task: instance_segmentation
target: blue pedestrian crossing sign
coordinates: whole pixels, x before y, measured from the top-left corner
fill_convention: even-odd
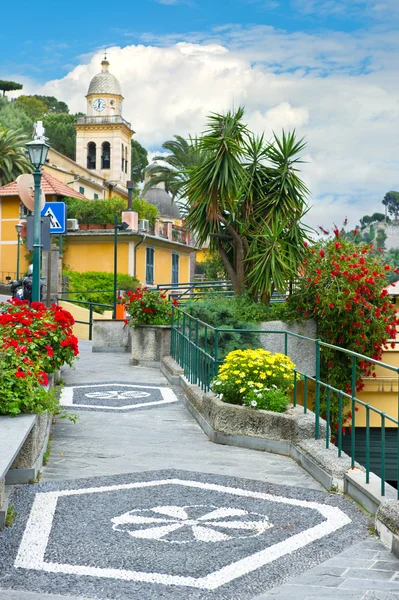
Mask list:
[[[66,229],[66,204],[63,202],[46,202],[42,211],[41,212],[41,216],[46,216],[50,218],[50,233],[55,234],[61,234],[65,233]]]

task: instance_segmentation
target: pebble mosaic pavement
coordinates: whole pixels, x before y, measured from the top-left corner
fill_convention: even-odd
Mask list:
[[[250,480],[181,471],[155,471],[111,477],[104,477],[18,487],[13,502],[20,518],[1,538],[2,567],[1,586],[55,594],[67,588],[69,594],[110,599],[143,599],[180,598],[212,600],[237,598],[247,600],[284,581],[291,572],[299,573],[333,556],[367,535],[367,520],[355,505],[338,496],[315,491],[274,485]]]
[[[81,414],[77,425],[63,421],[55,426],[51,459],[43,474],[44,483],[14,488],[12,501],[18,514],[14,524],[0,535],[0,600],[159,600],[164,599],[247,600],[399,600],[399,563],[377,539],[367,534],[370,518],[344,497],[326,493],[289,458],[211,444],[178,400],[180,392],[171,388],[157,370],[129,367],[127,355],[92,356],[90,344],[82,343],[82,359],[62,376],[71,387],[64,398]],[[96,381],[96,385],[87,383],[87,372]],[[109,382],[110,372],[119,383]],[[173,401],[158,404],[166,398]]]

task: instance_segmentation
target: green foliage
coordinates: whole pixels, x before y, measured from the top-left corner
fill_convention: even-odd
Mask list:
[[[45,104],[47,108],[47,112],[56,113],[69,113],[69,109],[66,103],[62,101],[60,101],[56,98],[52,96],[33,95],[34,96],[29,96],[36,99],[40,101]]]
[[[148,155],[147,150],[135,139],[131,139],[131,180],[136,184],[143,181],[145,168],[148,166]]]
[[[219,368],[218,374],[211,384],[212,389],[225,402],[249,406],[256,409],[272,410],[276,412],[284,412],[287,408],[289,401],[288,393],[292,390],[293,386],[295,365],[288,357],[282,354],[273,354],[266,350],[259,348],[255,350],[237,350],[228,354],[224,362]]]
[[[397,221],[399,214],[399,191],[388,191],[382,200],[382,204],[387,207],[388,213],[394,217],[395,221]]]
[[[55,112],[48,114],[44,117],[43,122],[46,132],[46,137],[48,137],[50,146],[59,152],[75,160],[76,134],[74,124],[76,124],[79,115],[60,113],[56,110]]]
[[[21,95],[16,99],[16,103],[17,107],[24,111],[28,116],[31,119],[35,122],[42,119],[44,115],[48,110],[46,105],[42,101],[35,97],[31,96]]]
[[[0,124],[3,128],[15,131],[19,131],[24,134],[27,138],[31,139],[33,128],[33,121],[21,108],[17,106],[16,102],[11,102],[6,98],[0,97]]]
[[[138,219],[145,219],[149,220],[152,225],[154,225],[156,219],[159,215],[159,211],[157,207],[149,202],[143,198],[135,197],[133,199],[132,206],[133,210],[138,213]]]
[[[20,132],[8,130],[6,131],[0,132],[0,187],[15,180],[19,174],[32,172],[32,166],[28,158],[25,154],[25,147],[27,140]]]
[[[110,224],[114,224],[115,215],[121,218],[121,212],[127,209],[127,199],[116,196],[108,200],[85,200],[73,198],[65,198],[68,209],[68,218],[76,218],[82,224],[98,224],[103,225]],[[140,219],[147,219],[153,224],[159,213],[157,207],[149,203],[145,200],[136,196],[133,200],[132,206],[133,210],[137,211]]]
[[[377,233],[375,240],[377,248],[378,249],[385,249],[385,242],[387,238],[387,234],[385,233],[384,229],[379,229],[378,228]]]
[[[183,308],[189,315],[202,321],[212,327],[219,328],[218,346],[219,350],[218,355],[219,359],[223,359],[228,353],[239,348],[243,349],[259,347],[259,338],[257,334],[234,331],[223,331],[232,329],[236,330],[257,329],[255,324],[246,319],[246,314],[239,310],[235,312],[235,305],[232,299],[222,298],[216,295],[204,301],[192,302],[185,302]],[[205,327],[201,326],[199,330],[199,345],[204,348],[205,336],[207,341],[207,346],[210,353],[214,352],[215,344],[215,335],[212,329],[205,331]]]
[[[23,88],[23,85],[14,81],[0,80],[0,91],[3,91],[3,97],[5,94],[5,92],[19,90]]]
[[[63,275],[67,281],[66,287],[68,292],[78,292],[71,294],[70,299],[76,301],[92,302],[100,304],[106,304],[113,305],[113,273],[99,272],[87,272],[83,273],[69,270],[64,270]],[[117,286],[119,290],[134,290],[140,285],[138,280],[130,275],[117,273]],[[103,313],[107,308],[96,305],[93,307],[96,312]],[[89,306],[81,304],[86,308]]]
[[[12,526],[15,520],[18,515],[18,513],[15,509],[14,505],[10,504],[7,509],[7,511],[5,521],[5,527],[9,527]]]
[[[370,216],[368,215],[364,215],[360,220],[361,228],[363,229],[368,225],[372,223],[383,222],[385,219],[385,215],[382,213],[375,212],[374,214]]]
[[[188,180],[188,169],[193,168],[200,165],[204,158],[204,154],[199,148],[198,143],[198,139],[189,136],[188,141],[180,136],[174,136],[174,140],[166,141],[161,147],[168,152],[167,156],[157,156],[153,159],[162,163],[151,167],[150,172],[147,172],[148,178],[143,190],[143,195],[152,187],[160,183],[164,185],[166,191],[172,195],[172,200],[176,200],[179,204],[180,208],[182,214],[187,212],[187,207],[183,189]]]
[[[225,115],[213,114],[209,117],[208,130],[195,143],[200,161],[183,169],[184,182],[179,189],[179,193],[187,198],[188,210],[185,223],[194,233],[200,245],[210,239],[210,249],[219,253],[236,294],[248,291],[254,299],[268,304],[274,290],[283,291],[287,280],[295,277],[303,255],[303,243],[307,236],[307,232],[300,222],[307,210],[306,201],[308,190],[297,174],[300,154],[306,145],[302,140],[297,141],[295,132],[286,134],[283,130],[281,137],[275,135],[271,143],[251,133],[243,122],[244,111],[240,107],[235,113],[229,112]]]
[[[67,198],[65,199],[68,209],[68,217],[78,219],[80,224],[98,224],[103,225],[110,224],[114,224],[114,220],[116,215],[120,220],[121,212],[127,208],[127,200],[116,196],[108,200],[85,200],[73,198]]]
[[[296,319],[316,319],[318,327],[318,337],[323,341],[358,353],[376,360],[381,360],[384,349],[388,347],[391,339],[396,337],[396,318],[394,308],[389,300],[385,289],[387,276],[391,269],[389,265],[384,265],[382,255],[376,256],[373,248],[368,245],[357,245],[346,239],[336,227],[335,238],[320,241],[308,248],[303,265],[303,275],[294,294],[289,298],[289,310]],[[352,358],[346,353],[323,347],[321,357],[322,380],[336,388],[351,394]],[[358,359],[356,367],[356,391],[362,391],[363,385],[361,378],[367,376],[375,376],[372,364],[365,359]],[[334,394],[331,414],[333,422],[337,417],[337,398]]]
[[[223,262],[219,254],[215,252],[212,252],[207,254],[206,260],[196,264],[196,271],[204,274],[207,281],[227,280],[228,278]]]
[[[171,322],[172,312],[172,303],[167,299],[166,294],[161,291],[138,287],[134,292],[128,292],[128,298],[126,304],[126,311],[129,316],[129,325],[132,327],[143,324],[154,325],[169,325]],[[174,300],[173,304],[177,304]]]

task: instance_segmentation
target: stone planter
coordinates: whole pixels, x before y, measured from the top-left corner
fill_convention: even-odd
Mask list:
[[[93,320],[93,341],[92,352],[129,352],[130,347],[129,332],[129,326],[125,324],[123,320],[103,319],[105,320]]]
[[[137,366],[160,367],[162,358],[170,354],[171,327],[162,325],[139,325],[130,329],[131,349],[131,364]]]
[[[288,355],[295,364],[298,371],[312,377],[315,377],[316,367],[316,357],[315,344],[311,342],[292,336],[288,336]],[[307,337],[317,339],[317,326],[316,322],[312,320],[290,323],[279,321],[261,322],[259,328],[269,331],[289,331]],[[260,339],[262,347],[272,352],[285,353],[285,336],[281,334],[268,333],[264,335],[260,334]]]

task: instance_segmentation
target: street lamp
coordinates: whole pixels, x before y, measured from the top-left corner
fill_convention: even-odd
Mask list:
[[[40,301],[40,276],[41,254],[41,217],[40,188],[42,174],[41,167],[45,164],[50,146],[46,142],[44,135],[45,131],[43,127],[42,122],[38,122],[35,126],[35,135],[33,141],[26,144],[28,155],[31,162],[34,168],[34,194],[33,237],[33,265],[32,288],[32,301]]]
[[[20,246],[21,232],[23,228],[23,224],[15,224],[15,228],[17,233],[17,260],[16,275],[16,279],[19,280],[20,262]]]

